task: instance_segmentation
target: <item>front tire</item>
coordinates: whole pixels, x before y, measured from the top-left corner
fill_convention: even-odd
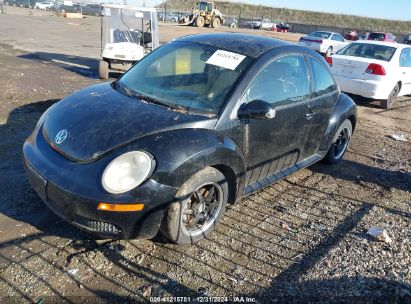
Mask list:
[[[191,177],[179,190],[174,200],[169,207],[164,218],[161,229],[162,234],[171,241],[180,244],[189,244],[197,242],[203,239],[214,230],[223,215],[228,195],[228,184],[226,178],[221,172],[214,168],[209,167],[200,171]]]
[[[346,119],[341,125],[337,131],[332,141],[332,143],[324,159],[325,162],[329,164],[335,164],[341,161],[349,145],[352,135],[352,124],[350,120]]]
[[[221,20],[219,18],[215,18],[212,23],[212,27],[215,28],[219,28],[221,24]]]
[[[400,92],[400,85],[397,83],[393,90],[391,92],[387,100],[382,100],[380,103],[380,107],[382,107],[384,109],[390,109],[393,107],[397,100],[399,92]]]
[[[99,78],[102,79],[108,79],[109,77],[109,66],[108,62],[104,61],[105,60],[100,60],[99,63],[99,71],[98,69],[99,74]]]

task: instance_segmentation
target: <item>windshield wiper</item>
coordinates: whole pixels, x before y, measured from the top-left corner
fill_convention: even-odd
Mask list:
[[[115,85],[115,89],[119,89],[122,93],[129,97],[137,99],[143,102],[155,104],[166,108],[184,113],[189,113],[189,110],[185,107],[178,105],[170,103],[142,94],[131,89],[121,84],[117,81],[116,80],[113,84],[114,87]]]
[[[178,111],[184,113],[189,113],[189,109],[183,106],[170,103],[168,103],[164,101],[145,95],[138,93],[137,92],[135,96],[141,101],[156,104],[165,107],[169,109]]]

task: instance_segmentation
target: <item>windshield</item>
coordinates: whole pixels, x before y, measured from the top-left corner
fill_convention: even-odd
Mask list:
[[[397,48],[390,46],[376,44],[360,43],[352,43],[336,53],[339,55],[367,58],[386,61],[390,61],[394,54]]]
[[[227,97],[239,78],[250,64],[252,59],[248,57],[218,49],[212,46],[179,42],[174,42],[165,45],[145,58],[126,73],[118,82],[119,86],[126,89],[122,91],[126,93],[132,92],[137,97],[148,101],[152,100],[172,108],[185,109],[189,111],[217,114],[224,103]]]
[[[327,39],[331,36],[331,33],[325,32],[313,32],[308,35],[308,36],[313,37]]]
[[[159,46],[158,27],[156,12],[152,9],[110,5],[103,5],[101,29],[102,30],[101,37],[101,49],[103,50],[106,44],[123,43],[134,43],[143,46],[150,50],[153,50]]]

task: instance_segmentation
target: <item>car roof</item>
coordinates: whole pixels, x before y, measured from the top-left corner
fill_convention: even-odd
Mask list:
[[[135,10],[152,12],[156,12],[158,11],[154,8],[144,7],[131,6],[118,4],[106,4],[105,3],[101,4],[102,7],[111,8],[126,9],[131,10]]]
[[[394,42],[383,41],[369,40],[358,40],[354,42],[351,43],[373,44],[378,45],[383,45],[395,47],[399,47],[403,45],[402,44]]]
[[[316,30],[318,31],[313,31],[309,33],[309,34],[317,32],[327,33],[331,34],[335,34],[342,35],[336,32],[326,31],[320,30]]]
[[[245,34],[229,33],[215,33],[211,34],[206,34],[190,35],[175,40],[173,41],[178,41],[198,43],[213,46],[219,48],[219,47],[229,51],[241,54],[253,58],[257,58],[268,51],[279,46],[292,45],[291,43],[277,39],[261,36]]]

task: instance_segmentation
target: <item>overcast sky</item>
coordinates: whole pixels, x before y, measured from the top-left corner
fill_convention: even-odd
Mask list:
[[[290,0],[286,1],[274,0],[261,0],[257,1],[245,0],[243,2],[254,4],[259,4],[276,7],[284,7],[297,9],[348,14],[371,17],[398,20],[411,20],[411,0],[395,0],[390,1],[384,0],[344,0],[340,1],[310,0]],[[147,6],[153,6],[163,2],[162,0],[145,0]],[[142,0],[128,0],[129,3],[134,2],[138,5],[141,5]]]

